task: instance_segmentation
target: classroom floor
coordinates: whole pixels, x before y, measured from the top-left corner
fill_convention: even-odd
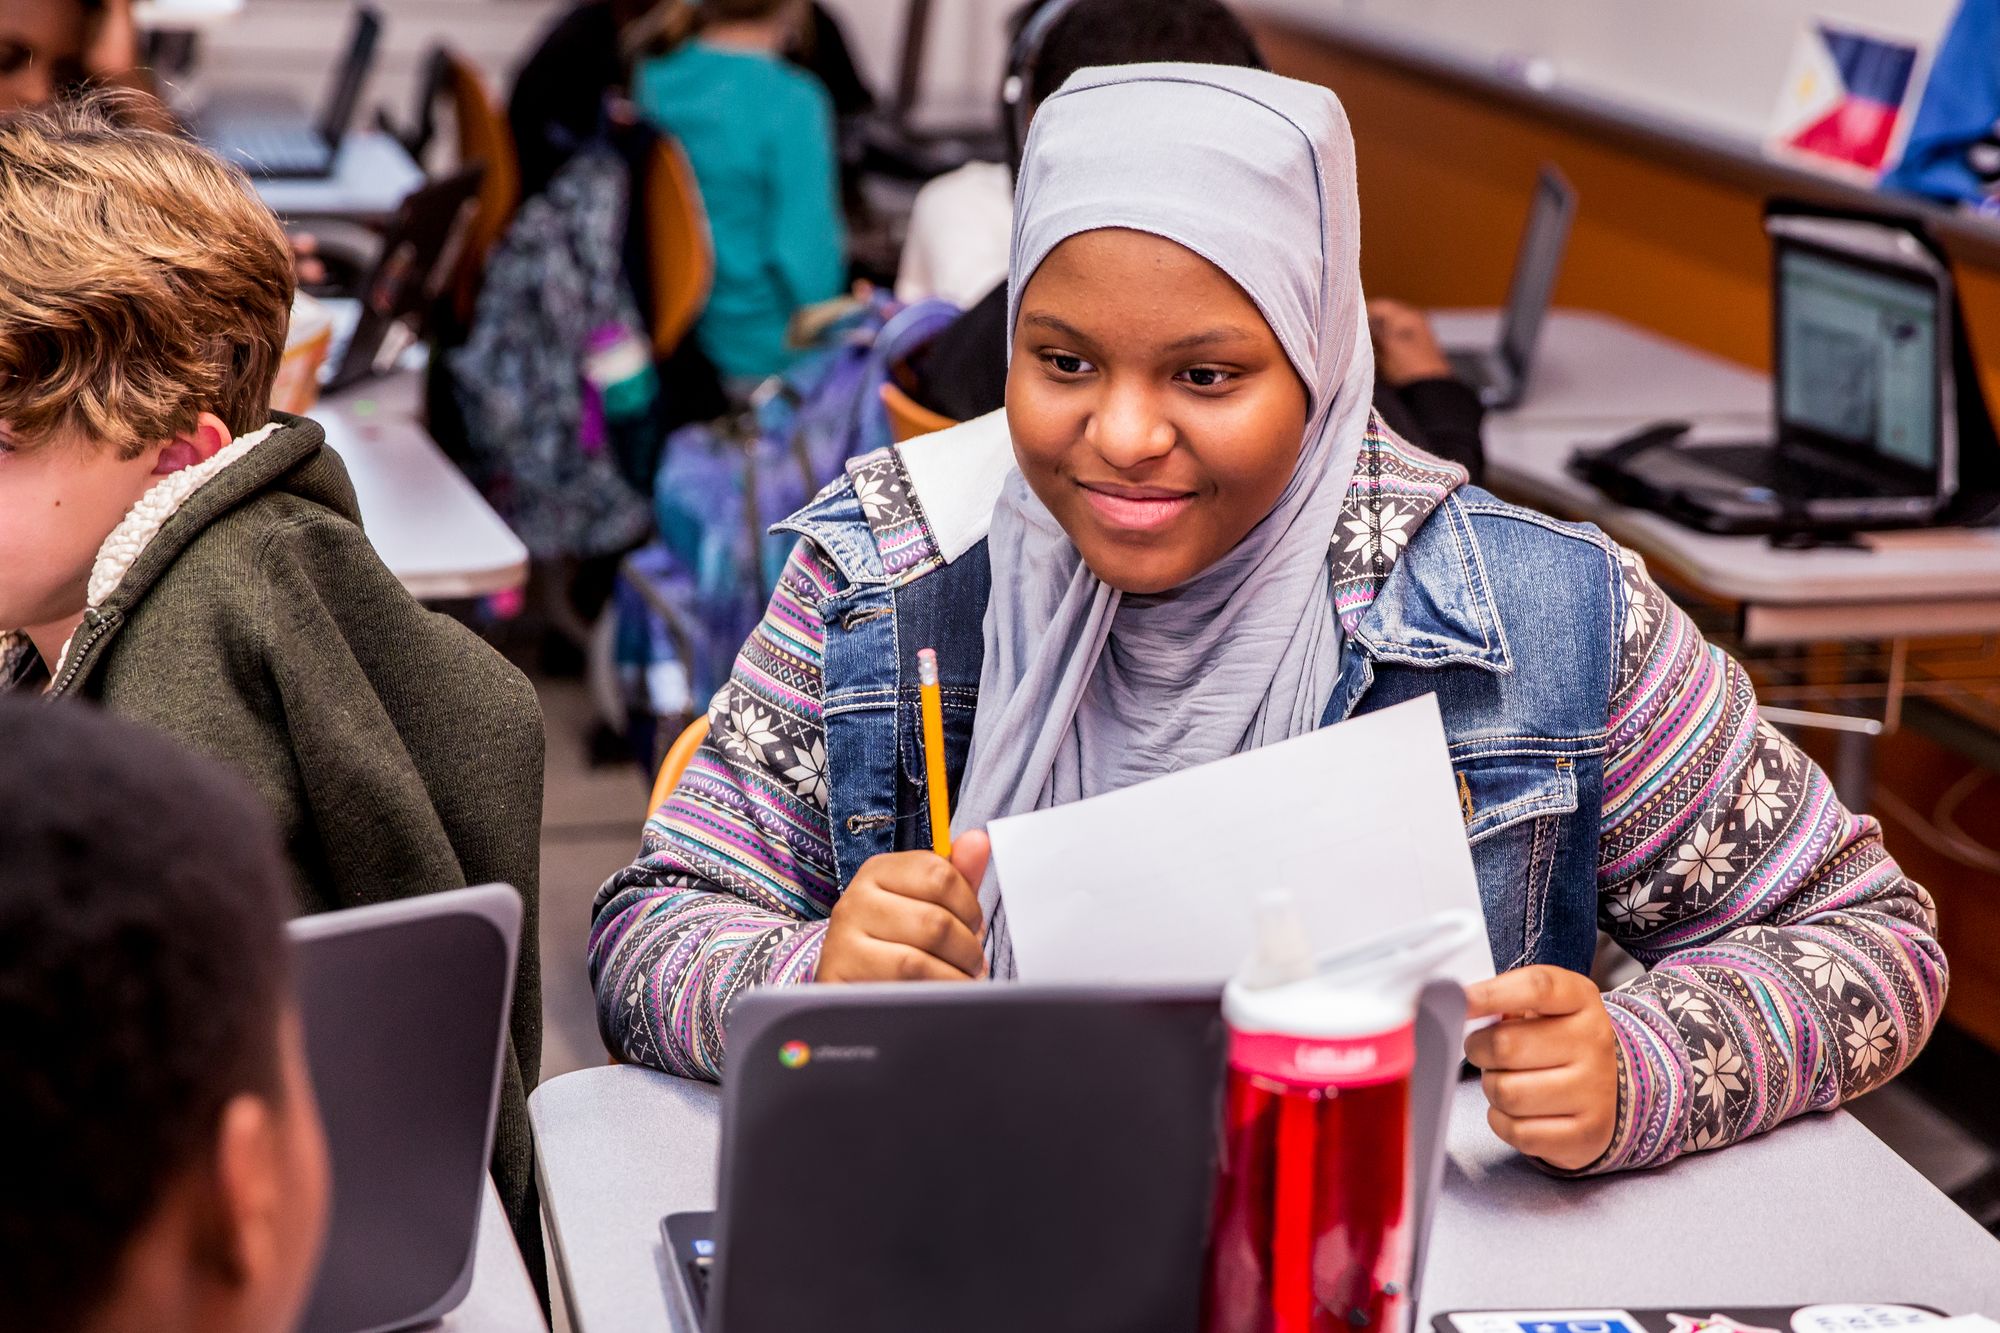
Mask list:
[[[635,768],[620,765],[592,767],[586,741],[593,718],[590,699],[582,681],[535,678],[544,713],[547,741],[541,875],[541,945],[545,1026],[541,1079],[604,1063],[607,1057],[597,1032],[593,999],[585,963],[585,947],[595,892],[612,872],[631,860],[637,849],[648,789]]]

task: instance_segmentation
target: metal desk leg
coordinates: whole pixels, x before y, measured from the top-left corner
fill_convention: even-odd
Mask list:
[[[1875,743],[1886,727],[1879,719],[1766,705],[1759,710],[1765,720],[1780,727],[1824,730],[1836,733],[1831,777],[1837,794],[1849,809],[1865,814],[1872,802],[1875,764]]]
[[[1831,776],[1837,795],[1848,808],[1857,813],[1868,813],[1873,803],[1878,737],[1900,729],[1908,672],[1908,640],[1892,640],[1884,697],[1883,716],[1879,719],[1851,715],[1766,706],[1760,710],[1766,719],[1778,725],[1829,730],[1836,733],[1834,759]]]
[[[1837,794],[1850,811],[1867,814],[1872,804],[1875,778],[1877,737],[1873,734],[1860,731],[1845,731],[1838,736],[1832,780]]]

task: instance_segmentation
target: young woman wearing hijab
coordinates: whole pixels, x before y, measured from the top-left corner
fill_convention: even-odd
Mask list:
[[[1876,824],[1842,809],[1822,772],[1762,719],[1746,673],[1702,638],[1633,557],[1596,532],[1502,503],[1388,432],[1369,408],[1374,369],[1361,292],[1352,143],[1343,110],[1328,91],[1256,71],[1152,64],[1081,72],[1037,116],[1022,175],[1014,239],[1011,364],[1006,412],[863,459],[788,525],[802,537],[767,616],[711,710],[709,743],[647,828],[641,857],[601,890],[589,952],[604,1033],[624,1058],[685,1074],[719,1076],[724,1013],[747,986],[798,982],[1008,976],[1004,886],[985,874],[989,819],[1098,794],[1428,693],[1438,695],[1460,784],[1498,977],[1472,988],[1472,1012],[1501,1020],[1468,1040],[1502,1138],[1556,1168],[1601,1171],[1647,1166],[1738,1139],[1878,1086],[1919,1050],[1942,1007],[1947,977],[1929,897],[1885,853]],[[927,851],[913,651],[938,647],[960,835],[949,863]],[[1650,968],[1634,983],[1602,997],[1586,975],[1600,925]]]
[[[1013,203],[1011,166],[977,161],[928,183],[914,201],[895,293],[906,302],[937,294],[964,307],[964,314],[907,360],[898,378],[916,401],[953,421],[965,421],[998,409],[1004,403],[1011,336],[1006,278]],[[1026,68],[1008,70],[1021,100],[1002,107],[1006,116],[1027,118],[1081,67],[1181,60],[1264,69],[1264,57],[1245,23],[1219,0],[1032,0],[1015,14],[1016,52]],[[1378,297],[1368,303],[1378,379],[1374,402],[1389,426],[1407,441],[1465,467],[1475,483],[1483,478],[1483,406],[1476,391],[1456,378],[1426,316],[1408,304]],[[1021,53],[1019,33],[1036,20],[1048,22],[1030,59]]]

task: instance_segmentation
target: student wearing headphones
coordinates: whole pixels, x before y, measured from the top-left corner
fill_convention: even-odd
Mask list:
[[[968,311],[1004,284],[1008,269],[1014,190],[1014,173],[1034,110],[1076,70],[1088,66],[1185,59],[1262,69],[1264,62],[1251,34],[1220,0],[1160,0],[1107,4],[1078,0],[1029,0],[1013,15],[1005,76],[1001,85],[999,115],[1008,150],[1006,162],[971,162],[924,185],[914,202],[896,283],[896,296],[905,303],[939,296]],[[982,366],[982,381],[998,373]]]
[[[1013,215],[1013,167],[1036,109],[1079,68],[1157,61],[1188,61],[1262,69],[1266,65],[1252,35],[1220,0],[1037,0],[1018,14],[1001,101],[1002,122],[1010,145],[1009,164],[972,163],[927,185],[915,203],[896,293],[905,302],[936,294],[961,306],[966,314],[908,362],[900,378],[917,401],[952,420],[969,420],[1001,406],[1006,375],[1005,281]],[[1392,428],[1411,441],[1466,468],[1475,483],[1483,478],[1483,406],[1475,390],[1455,378],[1423,313],[1398,301],[1374,300],[1368,306],[1377,355],[1376,404]]]
[[[1023,161],[1006,317],[1011,351],[1004,412],[864,457],[785,526],[801,536],[761,625],[711,707],[707,743],[647,825],[640,857],[601,889],[589,948],[602,1032],[624,1058],[684,1074],[719,1075],[729,1006],[755,985],[1013,976],[1005,874],[987,873],[990,822],[1124,788],[1430,694],[1443,718],[1497,976],[1469,988],[1470,1014],[1497,1020],[1468,1039],[1499,1136],[1560,1170],[1631,1170],[1730,1143],[1877,1087],[1917,1053],[1940,1015],[1948,976],[1931,899],[1890,857],[1875,821],[1844,809],[1825,774],[1762,715],[1751,681],[1649,578],[1641,561],[1594,530],[1504,503],[1395,435],[1371,407],[1376,357],[1366,326],[1353,143],[1343,108],[1328,90],[1254,70],[1185,64],[1082,70],[1039,110]],[[949,859],[933,854],[919,749],[916,649],[936,649],[956,834]],[[1607,995],[1588,976],[1601,927],[1650,970]],[[1110,943],[1123,924],[1109,917],[1075,925]],[[1245,839],[1284,836],[1275,825],[1210,832]],[[1395,894],[1394,878],[1349,891]]]

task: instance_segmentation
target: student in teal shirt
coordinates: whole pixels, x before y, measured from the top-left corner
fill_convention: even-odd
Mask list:
[[[727,380],[757,379],[780,372],[789,360],[785,331],[795,310],[838,295],[845,285],[845,238],[840,209],[833,115],[829,97],[814,78],[786,63],[780,53],[800,13],[796,0],[669,0],[657,10],[634,79],[635,98],[650,121],[675,137],[687,153],[701,190],[712,234],[716,269],[712,295],[695,331],[703,349]]]

